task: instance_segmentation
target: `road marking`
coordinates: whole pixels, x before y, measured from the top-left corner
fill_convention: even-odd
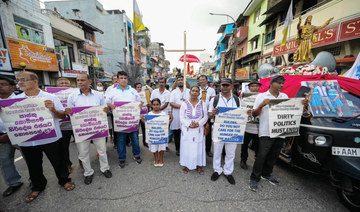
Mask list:
[[[17,158],[16,157],[15,162],[16,162],[24,158],[21,156]]]

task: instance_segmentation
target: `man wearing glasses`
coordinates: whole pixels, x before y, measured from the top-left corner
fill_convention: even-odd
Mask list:
[[[36,199],[41,192],[46,188],[47,180],[43,174],[42,159],[43,151],[50,161],[55,171],[59,184],[65,188],[65,190],[70,191],[74,189],[75,185],[69,177],[69,173],[65,162],[62,158],[60,149],[60,144],[58,141],[62,136],[59,124],[59,119],[65,118],[65,111],[59,99],[53,95],[43,91],[38,88],[38,77],[34,72],[22,71],[16,75],[18,84],[23,93],[16,96],[16,98],[39,97],[45,98],[45,107],[52,112],[57,136],[56,138],[45,139],[38,141],[27,142],[19,144],[24,157],[27,164],[30,177],[32,184],[32,192],[26,196],[25,201],[28,203]]]

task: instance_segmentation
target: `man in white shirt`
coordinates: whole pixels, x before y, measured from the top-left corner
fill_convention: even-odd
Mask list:
[[[5,183],[8,187],[3,193],[3,197],[9,196],[19,189],[23,184],[21,180],[21,177],[18,172],[15,165],[14,160],[15,148],[11,144],[8,136],[3,122],[0,117],[0,164],[1,172],[3,179]],[[0,98],[3,99],[13,98],[15,95],[13,92],[15,91],[16,87],[15,81],[6,77],[0,77]]]
[[[170,97],[170,91],[166,90],[165,87],[166,83],[166,79],[163,77],[162,77],[158,80],[159,84],[159,88],[154,90],[153,91],[151,94],[150,100],[152,100],[156,98],[160,99],[161,103],[161,105],[160,110],[168,114],[168,108]]]
[[[237,145],[236,143],[213,142],[215,143],[213,144],[214,148],[213,165],[214,172],[211,177],[211,181],[216,181],[223,172],[224,174],[230,184],[235,184],[235,181],[232,175],[234,168],[234,162]],[[210,101],[208,112],[209,112],[209,118],[214,118],[218,111],[218,107],[229,107],[234,108],[241,107],[240,99],[232,94],[233,89],[232,80],[228,78],[223,78],[221,81],[221,93]],[[225,146],[226,157],[225,155],[225,163],[223,167],[221,167],[221,159],[222,151]],[[214,101],[217,101],[217,104],[214,106]]]
[[[206,106],[207,110],[208,109],[210,101],[210,100],[216,96],[216,93],[214,89],[208,86],[208,77],[205,75],[201,75],[198,81],[200,85],[200,92],[199,99],[201,99],[205,102]],[[206,136],[206,152],[207,156],[212,157],[213,155],[211,152],[211,145],[212,141],[211,136],[211,127],[212,125],[210,119],[208,119],[208,123],[210,126],[210,131]]]
[[[63,106],[58,98],[54,95],[43,91],[38,88],[38,77],[34,72],[23,71],[18,73],[16,76],[20,89],[25,91],[14,98],[41,97],[45,97],[45,106],[52,114],[57,136],[56,138],[45,139],[38,141],[27,142],[19,144],[23,155],[27,164],[32,185],[32,192],[24,199],[27,203],[32,201],[37,198],[40,193],[46,188],[47,181],[43,173],[42,160],[43,152],[45,153],[54,169],[60,185],[64,186],[65,190],[70,191],[75,188],[75,184],[71,181],[67,167],[61,155],[60,144],[58,141],[62,136],[59,124],[59,119],[62,119],[66,117]]]
[[[88,74],[78,74],[76,79],[79,90],[76,91],[69,95],[68,100],[68,108],[65,109],[66,115],[71,115],[72,111],[71,108],[75,107],[96,106],[106,106],[105,100],[103,94],[97,91],[90,89],[92,81]],[[79,158],[82,162],[84,170],[84,177],[85,175],[84,183],[87,185],[91,184],[94,175],[94,171],[91,167],[89,149],[90,151],[90,141],[84,141],[75,143],[79,152]],[[106,150],[106,142],[105,137],[92,140],[94,144],[99,155],[100,169],[106,178],[111,178],[112,176],[108,162]],[[110,110],[106,107],[103,109],[106,113]]]
[[[141,98],[136,90],[132,88],[128,85],[128,76],[126,72],[122,71],[117,73],[118,81],[118,86],[112,90],[109,94],[106,99],[106,103],[108,104],[109,109],[113,110],[115,107],[114,102],[140,102],[139,107],[141,110],[142,106]],[[124,168],[126,164],[126,136],[130,136],[132,147],[134,160],[139,164],[143,161],[140,156],[140,151],[138,134],[138,130],[129,133],[125,132],[115,132],[116,136],[117,149],[119,158],[119,167]]]
[[[256,157],[258,150],[259,137],[258,134],[259,128],[258,117],[249,117],[252,118],[251,122],[248,122],[246,126],[245,131],[243,143],[241,146],[241,156],[240,167],[246,170],[248,169],[248,167],[246,163],[248,156],[248,146],[251,140],[252,142],[252,146],[255,152],[255,157]],[[249,91],[253,93],[258,93],[260,88],[262,84],[256,80],[252,80],[248,85]]]
[[[112,76],[112,84],[106,89],[105,93],[105,97],[107,97],[111,90],[115,88],[116,88],[116,87],[118,84],[118,80],[116,75]]]
[[[261,178],[267,180],[274,185],[278,185],[279,183],[276,179],[271,176],[272,171],[275,163],[281,150],[284,141],[284,137],[270,138],[269,121],[269,107],[270,99],[285,99],[289,97],[285,93],[280,92],[284,86],[285,78],[279,75],[276,75],[271,79],[270,84],[270,89],[264,93],[259,94],[255,100],[254,109],[252,112],[253,117],[259,116],[259,142],[258,153],[253,166],[253,170],[250,179],[250,190],[257,191],[258,186],[257,185]]]
[[[180,125],[180,108],[183,101],[190,98],[190,91],[188,88],[184,88],[184,79],[182,75],[178,75],[177,78],[177,88],[172,91],[170,95],[170,105],[172,109],[173,120],[170,126],[170,129],[173,130],[174,137],[176,150],[176,155],[178,156],[180,155],[179,151],[180,151],[181,126]]]
[[[61,146],[63,154],[62,155],[70,173],[72,172],[72,162],[70,161],[70,157],[69,148],[71,137],[73,134],[72,128],[70,120],[68,121],[64,121],[60,123],[60,127],[62,135],[62,139],[61,137],[59,141],[61,144]],[[71,86],[69,79],[65,78],[58,78],[57,81],[57,87],[63,87],[70,88]]]

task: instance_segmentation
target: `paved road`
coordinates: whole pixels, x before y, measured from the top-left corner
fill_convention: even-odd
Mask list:
[[[165,165],[161,168],[152,167],[153,156],[145,147],[141,146],[143,162],[139,165],[131,159],[131,148],[128,147],[128,165],[122,170],[117,164],[117,154],[108,141],[108,147],[110,166],[114,176],[108,179],[103,176],[99,170],[99,164],[95,156],[95,150],[93,144],[91,150],[92,165],[95,171],[93,183],[89,185],[84,185],[82,171],[77,161],[77,152],[75,143],[70,144],[71,159],[74,163],[72,177],[76,184],[75,191],[67,192],[57,184],[57,180],[48,160],[44,156],[44,173],[48,180],[48,186],[35,201],[27,204],[24,200],[25,196],[30,192],[27,168],[23,159],[17,160],[16,165],[26,184],[12,196],[4,198],[0,195],[0,211],[143,211],[236,211],[348,211],[339,201],[335,191],[324,177],[310,174],[290,167],[280,162],[274,169],[274,174],[280,182],[281,186],[274,186],[267,182],[261,180],[258,192],[252,192],[248,188],[250,169],[245,171],[239,168],[240,148],[237,149],[234,177],[237,185],[230,185],[223,176],[213,183],[210,179],[212,172],[212,159],[207,157],[207,166],[204,170],[206,175],[200,176],[196,171],[191,171],[186,175],[182,173],[175,151],[174,143],[169,144],[170,151],[165,154]],[[1,180],[0,187],[1,192],[7,189]],[[250,150],[250,160],[248,164],[253,165],[253,155]],[[17,150],[16,158],[21,156]]]

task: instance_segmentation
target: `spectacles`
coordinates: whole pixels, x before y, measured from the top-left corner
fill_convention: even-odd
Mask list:
[[[17,79],[16,81],[17,83],[22,82],[33,81],[33,79]]]

